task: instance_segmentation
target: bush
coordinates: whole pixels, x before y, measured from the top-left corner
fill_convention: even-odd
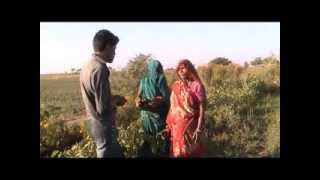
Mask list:
[[[62,151],[57,151],[59,150],[54,151],[51,155],[52,158],[96,158],[96,146],[94,142],[90,136],[87,136],[87,137],[80,142],[79,142],[75,144],[69,149]]]
[[[60,151],[68,148],[75,143],[80,141],[82,138],[81,132],[79,126],[65,126],[63,122],[60,121],[58,122],[47,120],[42,120],[40,123],[40,157],[47,157],[55,150],[60,150]]]
[[[277,111],[269,114],[268,119],[269,122],[268,123],[267,130],[265,131],[266,141],[266,146],[265,144],[266,150],[266,154],[270,155],[273,157],[280,157],[280,113],[281,112]]]
[[[274,144],[276,140],[270,140],[268,145],[265,135],[267,125],[270,124],[266,115],[272,107],[269,106],[270,99],[266,98],[266,94],[268,91],[267,84],[257,76],[248,76],[244,78],[232,77],[229,81],[225,73],[222,79],[226,79],[207,87],[207,92],[208,104],[206,112],[206,121],[213,121],[211,122],[206,122],[206,127],[211,129],[206,130],[207,142],[210,154],[214,154],[215,156],[232,157],[252,157],[259,156],[267,147],[271,147],[270,144]],[[275,131],[280,129],[269,128]],[[221,72],[227,72],[226,69]],[[271,132],[267,132],[268,136]],[[222,68],[228,68],[226,66]]]
[[[124,106],[120,107],[117,108],[116,121],[117,125],[125,128],[129,126],[132,122],[137,120],[138,119],[140,114],[139,110],[135,107],[134,96],[127,96],[126,99],[127,99],[127,103]]]
[[[70,146],[63,149],[59,149],[55,150],[51,153],[50,157],[55,158],[95,158],[96,156],[96,146],[93,140],[90,135],[90,131],[88,127],[88,122],[84,122],[79,125],[73,126],[77,127],[79,131],[78,132],[81,136],[81,141],[76,142],[74,143]]]
[[[118,140],[119,144],[123,147],[124,153],[126,157],[137,157],[139,147],[143,144],[144,140],[144,133],[141,122],[140,120],[133,120],[135,121],[131,122],[129,126],[125,127],[120,127],[118,130]]]
[[[119,131],[118,141],[123,148],[125,156],[128,157],[145,157],[150,156],[145,154],[141,154],[141,151],[147,150],[148,151],[150,150],[151,156],[161,154],[161,149],[164,145],[165,141],[165,137],[163,133],[164,132],[159,132],[156,137],[150,136],[145,134],[142,125],[141,119],[137,119],[139,120],[134,121],[126,128],[121,127],[118,129]],[[149,144],[151,149],[144,149],[145,142],[151,143]]]
[[[207,66],[199,67],[198,70],[199,75],[203,82],[206,87],[213,87],[221,85],[223,83],[227,83],[225,82],[232,83],[237,83],[240,78],[240,74],[244,71],[244,68],[238,65],[233,64],[225,65],[218,64],[212,63],[214,64],[210,64]]]

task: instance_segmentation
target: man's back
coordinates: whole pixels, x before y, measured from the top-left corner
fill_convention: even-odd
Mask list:
[[[112,116],[113,112],[113,107],[111,107],[111,95],[108,77],[109,77],[109,71],[107,67],[103,61],[94,55],[82,68],[80,76],[80,81],[81,91],[83,99],[87,113],[89,119],[101,120],[105,122],[111,122],[113,118]]]
[[[82,96],[89,120],[91,134],[96,144],[96,152],[98,158],[109,157],[124,157],[121,147],[117,141],[117,135],[115,125],[115,119],[116,105],[121,104],[121,98],[112,98],[111,93],[109,79],[109,71],[105,63],[112,63],[115,55],[116,46],[119,41],[119,38],[109,31],[104,29],[96,33],[93,39],[93,45],[94,53],[90,61],[87,62],[82,68],[80,79],[80,83]]]

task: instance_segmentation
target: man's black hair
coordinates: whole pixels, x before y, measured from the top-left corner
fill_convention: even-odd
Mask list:
[[[108,43],[109,46],[110,45],[114,46],[119,42],[119,38],[111,32],[108,30],[104,29],[99,31],[95,34],[93,41],[93,47],[95,51],[102,51]]]

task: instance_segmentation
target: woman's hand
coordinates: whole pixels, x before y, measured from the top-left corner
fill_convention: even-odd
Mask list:
[[[170,133],[170,130],[167,126],[163,131],[163,133],[165,137],[169,137]]]
[[[159,102],[160,102],[164,99],[163,98],[162,96],[156,96],[156,98],[155,96],[153,100]]]
[[[140,97],[136,97],[135,100],[135,104],[137,108],[141,107],[141,98]]]
[[[156,108],[160,106],[159,105],[162,103],[162,99],[164,99],[160,96],[155,96],[157,97],[154,97],[150,103],[147,104],[152,108]]]
[[[195,144],[197,144],[199,142],[201,133],[202,131],[201,132],[200,128],[197,128],[194,133],[192,138],[193,138]]]

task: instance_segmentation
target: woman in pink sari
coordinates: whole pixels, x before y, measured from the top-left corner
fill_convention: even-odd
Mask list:
[[[170,109],[166,121],[167,125],[167,129],[171,135],[171,157],[202,157],[206,154],[206,149],[202,141],[202,135],[204,123],[204,116],[206,100],[206,95],[204,87],[192,63],[189,60],[185,59],[180,61],[177,67],[176,71],[179,79],[173,83],[172,88],[170,99]]]

